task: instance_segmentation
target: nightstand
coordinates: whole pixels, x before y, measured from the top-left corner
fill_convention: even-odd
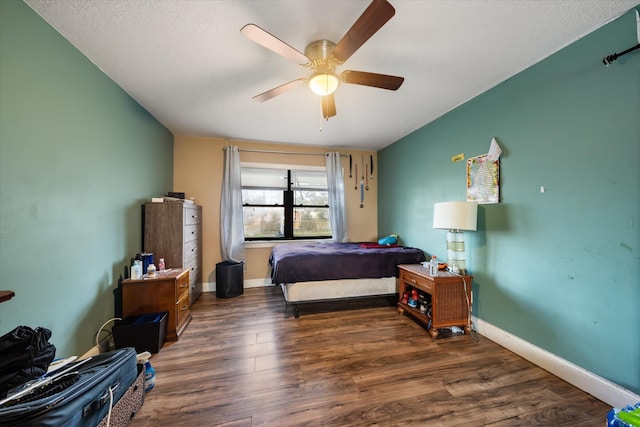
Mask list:
[[[399,266],[399,299],[397,307],[400,314],[407,313],[426,326],[433,338],[437,337],[439,333],[439,328],[455,326],[462,327],[466,334],[470,333],[471,322],[470,317],[472,298],[471,288],[473,277],[468,275],[461,276],[440,270],[437,276],[430,276],[428,268],[418,264],[404,264]],[[430,303],[430,310],[423,312],[417,307],[413,307],[401,301],[405,292],[410,292],[414,289],[425,294]]]
[[[166,341],[177,341],[192,318],[190,307],[189,289],[190,282],[189,269],[175,268],[156,273],[153,277],[145,276],[139,279],[127,279],[122,282],[122,293],[123,317],[161,312],[168,312],[168,316],[166,336]]]

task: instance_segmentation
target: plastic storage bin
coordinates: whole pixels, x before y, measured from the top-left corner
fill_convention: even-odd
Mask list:
[[[216,296],[219,298],[230,298],[238,296],[243,293],[243,262],[237,263],[229,261],[226,261],[216,264]]]
[[[168,312],[162,312],[160,313],[153,313],[136,316],[131,316],[116,322],[112,328],[112,332],[116,348],[131,347],[135,347],[137,353],[141,353],[145,351],[152,353],[158,353],[162,347],[165,341],[166,335]]]

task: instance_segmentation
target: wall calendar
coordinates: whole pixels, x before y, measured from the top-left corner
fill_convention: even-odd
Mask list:
[[[492,160],[489,155],[485,154],[467,159],[467,201],[482,204],[499,203],[499,158]]]

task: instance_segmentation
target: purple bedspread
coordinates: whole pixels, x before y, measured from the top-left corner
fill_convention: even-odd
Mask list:
[[[295,243],[277,245],[273,249],[269,261],[272,271],[271,279],[274,284],[310,281],[362,278],[377,278],[397,276],[397,264],[416,264],[426,260],[423,250],[408,247],[362,248],[359,243]]]

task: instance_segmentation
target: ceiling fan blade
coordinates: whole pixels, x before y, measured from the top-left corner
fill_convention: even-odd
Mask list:
[[[335,95],[331,94],[326,96],[322,97],[322,106],[323,118],[327,119],[336,115],[336,108],[334,96]]]
[[[395,13],[395,8],[385,0],[373,0],[372,2],[338,43],[332,53],[333,57],[339,61],[344,62],[357,50],[391,18]]]
[[[309,58],[302,53],[276,37],[254,24],[247,24],[240,30],[247,38],[280,55],[298,64],[303,65],[309,62]]]
[[[263,102],[285,93],[293,89],[306,80],[301,78],[284,84],[269,90],[253,97],[253,99],[259,102]]]
[[[404,80],[403,77],[366,72],[346,70],[341,73],[341,79],[346,83],[368,86],[391,90],[397,90],[402,84]]]

